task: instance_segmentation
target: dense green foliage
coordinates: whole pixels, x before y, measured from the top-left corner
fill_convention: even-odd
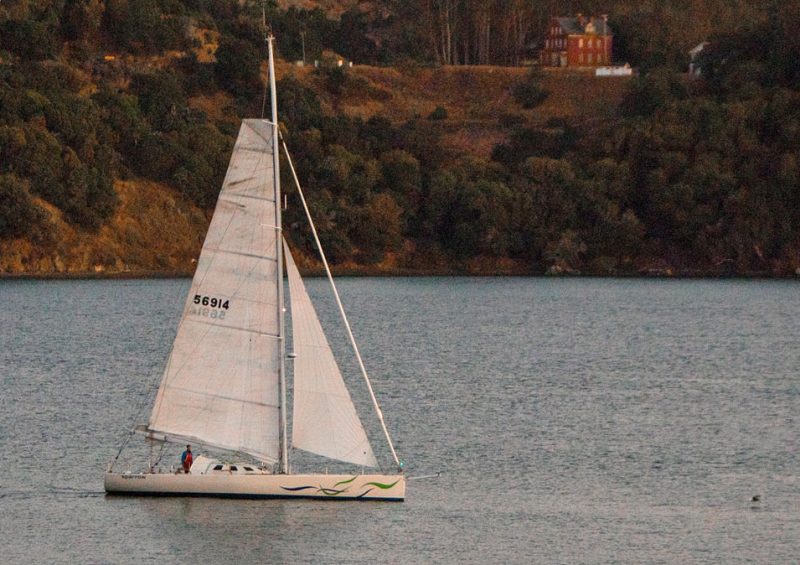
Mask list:
[[[0,173],[11,173],[29,181],[30,190],[63,210],[67,218],[83,227],[96,228],[113,211],[116,197],[112,187],[114,157],[110,147],[111,132],[103,121],[98,108],[84,97],[76,94],[81,82],[72,69],[63,65],[44,62],[31,63],[0,67]]]
[[[32,226],[36,226],[40,223],[42,211],[35,205],[30,194],[28,183],[13,174],[1,174],[0,179],[0,203],[0,237],[15,237],[31,233]]]
[[[547,96],[535,72],[513,89],[515,103],[499,121],[509,132],[488,161],[453,153],[440,140],[449,114],[443,106],[427,116],[397,124],[379,116],[366,120],[326,113],[317,94],[290,76],[279,82],[280,110],[287,137],[329,255],[336,262],[377,263],[391,252],[454,263],[474,258],[512,258],[536,271],[634,272],[653,267],[718,273],[787,272],[800,254],[800,46],[793,30],[798,10],[796,0],[771,10],[741,2],[678,0],[650,4],[616,0],[607,4],[616,35],[617,56],[642,67],[612,123],[577,124],[555,119],[542,127],[531,127],[519,111],[536,106]],[[224,174],[239,116],[260,116],[264,56],[261,3],[217,0],[27,0],[0,5],[0,237],[38,236],[47,219],[37,197],[60,209],[66,220],[83,229],[97,230],[115,211],[114,179],[132,175],[166,182],[203,208],[211,209]],[[280,54],[287,59],[321,59],[326,48],[360,62],[516,62],[548,19],[533,17],[522,2],[499,3],[494,11],[468,11],[473,2],[386,3],[379,15],[351,11],[334,21],[319,10],[280,10],[270,2],[266,16],[281,39]],[[364,87],[347,68],[323,67],[316,72],[329,100]],[[675,73],[686,64],[686,51],[702,38],[712,41],[699,61],[704,78],[692,80]],[[222,92],[231,103],[212,119],[190,105],[190,97]],[[469,34],[481,29],[493,38],[504,23],[526,28],[524,37],[509,35],[487,51]],[[190,49],[199,45],[196,30],[218,37],[215,62],[202,62]],[[439,10],[449,6],[451,45],[441,52]],[[288,226],[303,220],[295,206],[287,214]],[[561,12],[560,2],[545,3],[544,14]],[[580,8],[595,14],[600,3],[585,2]],[[311,252],[310,240],[293,242]]]
[[[432,131],[419,128],[416,122],[393,128],[384,123],[386,145],[366,143],[368,122],[325,117],[293,127],[292,145],[304,161],[304,183],[324,196],[315,213],[325,218],[337,259],[377,257],[362,237],[359,222],[374,195],[387,194],[401,209],[399,226],[387,222],[375,229],[398,230],[425,252],[461,259],[478,256],[513,257],[541,270],[623,273],[650,269],[713,273],[787,272],[800,254],[800,98],[796,63],[799,52],[787,17],[715,38],[700,63],[707,78],[691,80],[667,66],[655,68],[634,80],[620,110],[621,118],[612,123],[577,126],[558,119],[541,128],[526,127],[509,117],[509,140],[495,148],[491,163],[447,154]],[[514,91],[521,106],[533,105],[543,97],[535,74]],[[769,52],[755,47],[766,34],[773,39]],[[391,243],[371,233],[370,240],[392,251]]]

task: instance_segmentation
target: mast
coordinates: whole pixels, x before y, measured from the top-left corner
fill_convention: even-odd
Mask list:
[[[275,239],[277,263],[277,286],[278,298],[277,302],[279,325],[279,335],[280,351],[279,372],[280,456],[280,473],[289,473],[287,426],[287,401],[285,363],[285,318],[283,272],[283,258],[280,177],[279,160],[278,129],[277,104],[273,48],[274,37],[271,33],[267,36],[269,79],[271,103],[273,158],[275,213],[275,225],[276,235]]]

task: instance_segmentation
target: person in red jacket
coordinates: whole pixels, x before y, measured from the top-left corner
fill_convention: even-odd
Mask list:
[[[187,444],[186,449],[181,456],[181,462],[183,466],[184,473],[189,473],[192,465],[193,457],[191,450],[191,446]]]

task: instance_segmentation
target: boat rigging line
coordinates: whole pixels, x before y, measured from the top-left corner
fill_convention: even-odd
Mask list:
[[[137,432],[137,424],[146,408],[152,403],[152,397],[156,396],[161,377],[169,364],[172,356],[168,356],[163,365],[161,373],[154,372],[149,386],[146,393],[142,395],[141,400],[134,414],[133,419],[134,425],[130,427],[127,433],[123,439],[116,454],[107,466],[108,472],[112,471],[123,451],[127,446],[131,439]],[[162,447],[162,453],[159,454],[159,462],[163,453],[163,445]]]
[[[355,353],[361,373],[364,379],[375,410],[395,463],[401,472],[405,464],[398,458],[380,407],[374,392],[348,320],[323,249],[314,223],[291,158],[285,141],[281,134],[280,138],[292,175],[293,179],[311,228],[312,233],[334,295],[344,325],[352,347]]]
[[[431,479],[440,478],[443,471],[439,471],[434,474],[422,475],[419,476],[407,477],[407,481],[416,480]]]

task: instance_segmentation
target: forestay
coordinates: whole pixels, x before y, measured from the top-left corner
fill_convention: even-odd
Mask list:
[[[149,430],[177,439],[195,440],[207,445],[244,452],[265,461],[275,461],[279,456],[279,385],[280,355],[277,257],[280,241],[277,236],[275,194],[273,176],[273,135],[271,123],[261,120],[245,120],[242,124],[225,179],[198,263],[184,311],[150,419]]]
[[[292,438],[292,446],[326,457],[365,466],[376,467],[377,462],[334,357],[288,247],[284,241],[284,253],[289,281],[293,344],[295,356],[294,367]]]

